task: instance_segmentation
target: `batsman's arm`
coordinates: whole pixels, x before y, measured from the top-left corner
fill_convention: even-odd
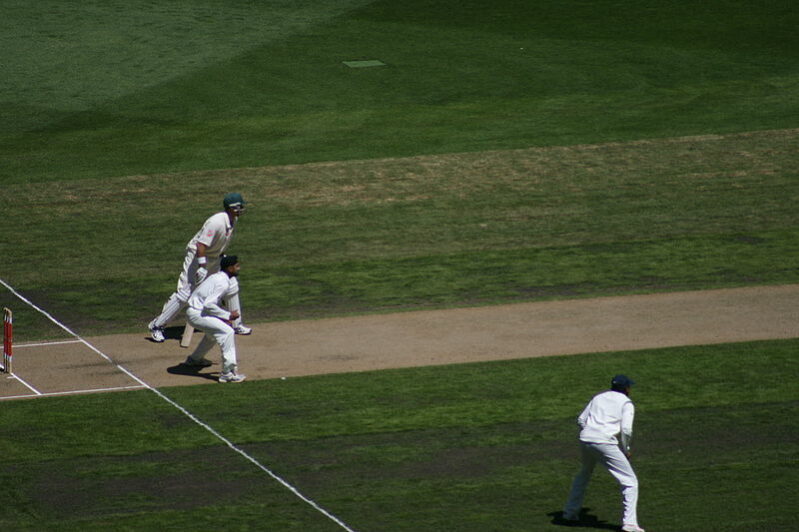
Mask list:
[[[204,266],[207,264],[207,257],[206,255],[208,246],[201,242],[197,242],[196,247],[196,259],[199,265]]]
[[[194,281],[197,286],[204,281],[208,274],[207,265],[208,260],[206,254],[208,246],[200,241],[196,243],[195,259],[198,266],[195,272],[195,277]]]

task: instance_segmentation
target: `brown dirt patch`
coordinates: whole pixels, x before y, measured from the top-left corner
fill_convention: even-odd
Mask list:
[[[253,336],[237,337],[241,370],[251,379],[262,379],[532,357],[799,337],[799,285],[791,285],[531,303],[484,307],[255,324]],[[191,351],[180,347],[176,338],[159,345],[149,341],[145,330],[140,334],[93,337],[81,342],[20,345],[16,347],[14,373],[18,378],[0,378],[0,398],[35,395],[31,388],[43,394],[85,392],[141,386],[115,363],[153,387],[207,383],[214,380],[219,371],[218,352],[211,357],[218,363],[202,372],[187,371],[179,365]],[[200,334],[194,335],[193,347],[200,341]]]

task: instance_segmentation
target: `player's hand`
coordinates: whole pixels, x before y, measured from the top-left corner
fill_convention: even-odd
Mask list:
[[[230,316],[229,318],[231,322],[237,320],[240,316],[240,315],[239,311],[235,311],[235,310],[230,312]]]
[[[207,274],[207,269],[203,267],[199,267],[196,271],[195,274],[195,280],[196,284],[200,283],[206,278]]]

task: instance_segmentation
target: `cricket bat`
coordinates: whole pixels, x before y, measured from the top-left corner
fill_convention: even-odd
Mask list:
[[[184,329],[181,339],[180,346],[184,348],[188,348],[190,346],[192,338],[194,331],[194,327],[187,322]]]

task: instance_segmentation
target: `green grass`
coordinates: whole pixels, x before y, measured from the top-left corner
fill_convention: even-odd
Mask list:
[[[8,2],[4,2],[0,36],[4,57],[0,89],[0,201],[4,217],[0,277],[82,334],[141,330],[173,289],[184,244],[229,190],[241,190],[251,203],[232,250],[243,258],[243,305],[250,321],[528,300],[799,282],[797,203],[798,12],[788,0],[643,3],[624,0],[585,2],[324,0]],[[574,418],[583,403],[621,369],[639,380],[635,466],[642,480],[641,517],[644,526],[661,531],[767,531],[796,529],[795,519],[780,503],[797,485],[796,340],[244,383],[241,387],[188,387],[166,392],[358,530],[552,531],[576,465]],[[5,402],[0,412],[0,485],[7,486],[2,530],[336,530],[336,526],[149,392]],[[618,522],[619,497],[610,477],[597,473],[587,502],[600,530]],[[65,334],[3,290],[0,304],[14,307],[19,341]],[[341,61],[379,59],[387,66],[352,70]]]
[[[761,5],[725,0],[703,9],[686,0],[655,5],[613,0],[585,3],[500,1],[395,2],[391,1],[235,2],[212,0],[151,5],[143,0],[65,4],[60,2],[10,3],[1,42],[9,58],[8,74],[0,83],[0,155],[5,160],[0,176],[4,182],[36,182],[306,162],[529,147],[796,127],[798,97],[796,11],[788,0]],[[348,69],[342,61],[379,58],[388,66],[369,69]]]
[[[0,242],[4,280],[84,334],[137,330],[154,316],[174,286],[184,244],[229,190],[241,190],[252,203],[232,250],[243,257],[244,309],[250,321],[538,299],[797,282],[797,130],[796,11],[784,0],[757,7],[729,0],[702,9],[682,0],[656,6],[624,1],[577,3],[477,2],[303,1],[235,2],[210,0],[153,5],[148,2],[8,2],[0,42],[8,57],[8,74],[0,80],[0,199],[7,224]],[[20,311],[20,335],[42,335],[35,318]],[[342,60],[381,59],[386,67],[349,69]],[[689,142],[667,139],[702,134]],[[18,305],[4,293],[0,303]]]
[[[412,158],[129,177],[114,180],[86,179],[47,186],[18,184],[0,190],[7,217],[25,221],[5,234],[4,258],[23,267],[5,269],[4,280],[83,334],[138,330],[154,316],[174,287],[185,244],[229,189],[241,190],[251,203],[230,250],[242,257],[243,302],[249,321],[531,300],[799,282],[799,226],[794,212],[799,193],[795,156],[799,134],[794,130],[735,135]],[[0,302],[17,310],[20,339],[31,339],[43,333],[38,317],[3,292]]]
[[[0,204],[8,221],[1,244],[4,279],[84,333],[130,331],[151,319],[173,288],[183,246],[226,191],[241,189],[252,203],[233,249],[245,260],[243,299],[249,319],[258,320],[562,297],[797,282],[796,164],[797,117],[796,13],[786,1],[754,7],[729,0],[705,9],[684,1],[655,6],[623,1],[566,4],[555,2],[396,2],[380,1],[232,2],[209,0],[153,5],[147,2],[9,3],[0,40],[8,58],[8,73],[0,82]],[[341,63],[353,59],[381,59],[387,67],[351,69]],[[601,146],[525,151],[505,151],[581,143]],[[35,331],[35,322],[21,314],[20,330]],[[690,143],[657,139],[704,134]],[[441,158],[380,159],[438,153]],[[716,135],[774,129],[758,135]],[[360,161],[312,166],[310,161]]]
[[[637,412],[634,464],[641,481],[641,524],[661,531],[724,530],[786,530],[795,526],[794,517],[780,510],[781,496],[797,482],[797,438],[796,340],[560,357],[254,382],[222,389],[216,385],[170,388],[164,392],[357,530],[503,530],[557,530],[550,515],[560,510],[577,465],[575,417],[591,395],[605,388],[610,375],[624,370],[637,380],[634,396]],[[3,529],[73,530],[183,528],[210,530],[224,525],[224,514],[239,516],[227,529],[308,530],[336,530],[334,525],[153,394],[137,392],[4,403],[0,426],[13,428],[2,441],[4,485],[16,485],[15,500],[0,517]],[[619,495],[610,476],[597,470],[586,502],[593,516],[608,525],[619,523]]]

